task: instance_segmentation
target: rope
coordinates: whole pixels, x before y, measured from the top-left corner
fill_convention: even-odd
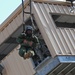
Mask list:
[[[24,17],[24,13],[28,14],[26,13],[30,14],[30,18],[32,23],[33,28],[36,29],[35,25],[34,24],[32,12],[32,4],[31,6],[32,1],[30,0],[29,0],[30,2],[30,12],[25,12],[24,9],[24,1],[22,0],[22,6],[23,18],[23,33],[25,30],[25,26]]]
[[[25,27],[24,16],[24,1],[22,0],[22,6],[23,18],[23,33],[25,31]]]
[[[34,28],[35,31],[36,29],[36,28],[34,24],[32,12],[32,1],[30,0],[30,16],[33,28]]]
[[[36,28],[34,24],[33,17],[32,13],[30,16],[30,17],[32,24],[32,25],[34,29],[35,31],[36,29]]]

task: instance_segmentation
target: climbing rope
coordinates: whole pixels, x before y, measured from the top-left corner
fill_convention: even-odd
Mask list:
[[[23,23],[22,21],[23,25],[23,33],[25,31],[25,27],[24,16],[24,1],[22,0],[22,7],[23,19]]]
[[[30,17],[32,24],[33,28],[36,29],[35,25],[34,24],[32,12],[32,4],[31,6],[32,1],[30,0],[29,1],[30,8],[30,12],[25,12],[24,9],[24,1],[22,0],[22,6],[23,18],[23,24],[22,22],[23,26],[23,33],[25,30],[25,23],[24,14],[29,14],[30,16]]]

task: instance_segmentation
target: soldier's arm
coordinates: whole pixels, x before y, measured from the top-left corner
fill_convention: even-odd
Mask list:
[[[23,40],[25,36],[25,34],[21,33],[16,40],[19,44],[23,43]]]

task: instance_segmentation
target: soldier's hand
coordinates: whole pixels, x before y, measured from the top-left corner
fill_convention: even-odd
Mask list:
[[[29,42],[26,40],[22,41],[26,44]]]

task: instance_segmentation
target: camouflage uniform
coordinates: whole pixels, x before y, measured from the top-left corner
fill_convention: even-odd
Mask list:
[[[19,50],[19,55],[22,57],[24,57],[24,53],[25,54],[30,51],[34,52],[34,50],[33,49],[37,47],[39,42],[37,37],[34,35],[28,36],[24,33],[21,33],[19,37],[18,36],[17,41],[21,46]],[[35,54],[33,53],[32,53],[33,55]]]

